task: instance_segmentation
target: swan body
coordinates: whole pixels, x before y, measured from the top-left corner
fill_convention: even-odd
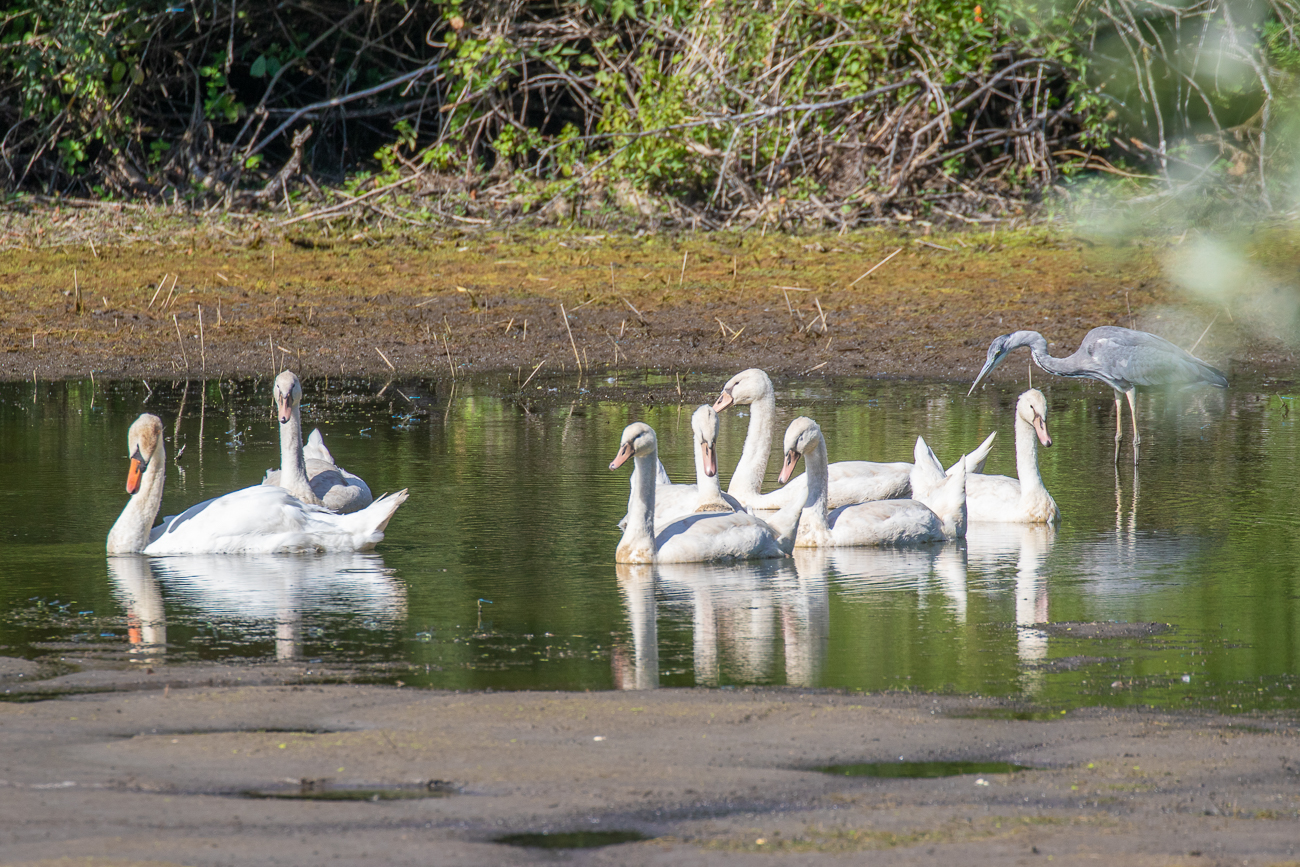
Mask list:
[[[1051,447],[1052,441],[1046,424],[1047,404],[1044,394],[1035,388],[1021,394],[1016,404],[1015,433],[1017,477],[971,473],[967,480],[967,500],[968,520],[972,522],[997,522],[1035,524],[1054,524],[1060,521],[1059,509],[1044,484],[1038,467],[1037,446]],[[926,447],[932,472],[938,461]],[[918,444],[917,465],[924,461]]]
[[[924,500],[896,499],[869,502],[828,509],[826,445],[820,429],[812,419],[801,417],[792,422],[785,435],[785,457],[779,480],[784,482],[791,476],[800,457],[804,458],[807,469],[808,493],[799,518],[794,547],[845,547],[942,541],[964,536],[966,528],[965,490],[966,472],[964,463]]]
[[[337,515],[321,507],[304,503],[282,488],[262,485],[243,489],[197,504],[151,528],[159,509],[165,482],[165,451],[162,421],[155,416],[143,413],[132,425],[127,436],[131,463],[126,490],[133,495],[108,535],[107,550],[109,554],[280,553],[369,550],[382,540],[385,528],[395,511],[409,497],[405,490],[381,498],[365,509],[350,515]]]
[[[755,510],[774,510],[802,504],[808,499],[807,476],[800,475],[778,490],[765,494],[761,493],[761,486],[767,470],[775,424],[775,392],[770,378],[764,371],[755,368],[741,372],[728,381],[712,407],[717,413],[734,404],[749,404],[751,408],[749,425],[741,457],[729,483],[728,492],[748,508]],[[910,476],[914,464],[902,462],[841,461],[828,465],[828,509],[874,500],[905,498],[911,495]],[[974,453],[981,466],[993,444],[990,438]]]
[[[683,562],[703,562],[780,557],[785,553],[775,532],[768,524],[744,512],[691,514],[656,529],[655,520],[657,437],[649,426],[640,422],[627,426],[622,434],[620,448],[609,469],[616,469],[629,459],[634,461],[626,526],[616,552],[616,561],[620,563]]]
[[[304,503],[321,506],[337,513],[346,514],[361,510],[373,502],[373,494],[361,478],[337,466],[318,429],[313,431],[306,445],[302,441],[302,431],[300,414],[301,386],[299,379],[293,372],[286,370],[277,377],[273,392],[281,433],[281,470],[268,470],[261,484],[282,487]]]

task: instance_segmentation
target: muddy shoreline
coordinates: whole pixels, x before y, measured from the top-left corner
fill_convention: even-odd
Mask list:
[[[1296,364],[1289,330],[1259,326],[1277,317],[1252,311],[1256,296],[1244,294],[1224,310],[1182,293],[1166,276],[1167,259],[1178,252],[1178,239],[1116,245],[1041,226],[997,235],[910,236],[863,233],[842,237],[664,236],[481,235],[452,238],[361,238],[330,241],[179,234],[163,242],[8,249],[0,263],[0,379],[246,377],[292,366],[303,376],[414,375],[445,379],[495,375],[520,383],[533,370],[545,375],[637,369],[726,372],[758,365],[777,374],[971,380],[992,337],[1023,326],[1041,330],[1057,354],[1069,354],[1087,329],[1099,324],[1127,324],[1166,336],[1241,379],[1290,379]],[[1295,244],[1260,243],[1284,267],[1300,264]]]
[[[254,666],[169,665],[144,661],[113,671],[94,667],[34,686],[40,691],[106,690],[30,703],[0,702],[0,792],[6,865],[313,865],[334,862],[395,864],[510,865],[553,863],[640,865],[819,863],[923,864],[948,859],[961,864],[1293,864],[1300,848],[1300,727],[1292,715],[1223,716],[1096,708],[1062,713],[970,697],[889,693],[867,695],[802,689],[676,690],[591,693],[466,693],[315,683],[309,666],[273,663]],[[855,777],[818,772],[819,766],[861,763],[1010,762],[1027,770],[977,772],[933,778]],[[501,844],[506,834],[633,832],[649,839],[603,848],[552,851]]]

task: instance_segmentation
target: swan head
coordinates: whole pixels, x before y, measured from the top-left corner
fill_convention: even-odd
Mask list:
[[[292,418],[293,412],[300,404],[302,391],[299,379],[292,371],[286,370],[275,379],[273,394],[273,399],[280,424],[287,424]]]
[[[1036,389],[1029,389],[1020,395],[1016,408],[1017,418],[1030,425],[1034,431],[1040,443],[1045,447],[1050,447],[1053,443],[1046,424],[1047,402],[1042,392]]]
[[[160,444],[163,440],[164,430],[162,422],[157,416],[148,413],[140,415],[130,427],[128,433],[128,451],[130,462],[126,491],[133,495],[139,490],[143,474],[157,451]]]
[[[620,448],[615,458],[609,465],[610,470],[617,469],[631,457],[647,457],[657,453],[657,439],[654,431],[648,424],[637,422],[627,426],[622,434]]]
[[[712,408],[716,412],[720,412],[734,404],[751,404],[767,397],[774,397],[774,389],[769,376],[761,369],[753,368],[738,373],[727,382]]]
[[[807,417],[799,417],[794,420],[787,429],[784,440],[784,460],[778,479],[779,484],[786,484],[793,474],[799,458],[808,452],[822,438],[822,432],[816,422]]]
[[[717,475],[717,463],[715,445],[719,427],[718,416],[711,406],[705,404],[699,406],[692,415],[692,428],[695,438],[695,445],[702,453],[704,460],[704,467],[706,475],[712,477]]]

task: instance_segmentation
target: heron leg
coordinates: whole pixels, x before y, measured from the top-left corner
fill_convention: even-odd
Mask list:
[[[1138,452],[1141,439],[1138,428],[1135,399],[1135,388],[1130,388],[1126,393],[1130,408],[1133,431],[1134,443],[1134,464],[1136,465],[1138,461]]]
[[[1122,420],[1122,397],[1120,392],[1116,391],[1115,396],[1116,418],[1115,450],[1114,455],[1114,461],[1117,465],[1119,451],[1123,433]]]

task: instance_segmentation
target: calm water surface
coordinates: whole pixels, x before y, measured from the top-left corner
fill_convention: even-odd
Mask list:
[[[1047,383],[1054,448],[1040,452],[1043,474],[1065,517],[1059,529],[975,526],[965,542],[904,549],[849,549],[742,566],[621,567],[612,562],[628,494],[628,471],[608,471],[624,425],[642,419],[658,430],[663,461],[677,481],[691,480],[689,405],[644,406],[600,397],[604,380],[543,382],[527,407],[499,396],[502,387],[413,380],[393,383],[307,381],[303,425],[320,426],[336,458],[378,491],[412,490],[375,554],[339,556],[106,558],[103,538],[126,500],[126,427],[143,409],[160,414],[171,433],[163,514],[258,481],[279,456],[268,381],[0,384],[0,654],[47,660],[71,650],[128,666],[144,660],[307,663],[320,677],[358,677],[442,688],[594,689],[781,684],[861,690],[910,689],[1016,697],[1047,708],[1140,704],[1242,711],[1300,705],[1300,497],[1296,490],[1298,443],[1290,395],[1238,389],[1143,398],[1143,464],[1112,466],[1114,407],[1108,390],[1060,381]],[[798,414],[814,416],[827,434],[831,459],[909,460],[918,433],[948,462],[996,429],[1000,437],[987,471],[1014,474],[1012,411],[1017,387],[994,387],[969,399],[958,385],[861,381],[835,383],[778,382],[780,430]],[[739,455],[748,418],[744,407],[723,414],[719,451],[724,479]],[[699,389],[725,382],[697,374]],[[658,383],[624,377],[619,386]]]

